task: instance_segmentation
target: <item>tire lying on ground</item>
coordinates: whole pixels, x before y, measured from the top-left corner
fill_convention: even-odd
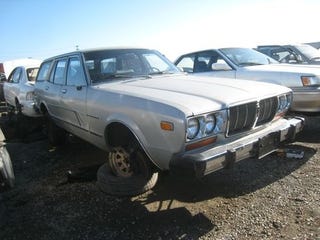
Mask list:
[[[153,188],[157,181],[158,177],[158,173],[153,171],[151,167],[151,164],[147,156],[140,150],[132,152],[128,151],[121,147],[117,147],[113,149],[113,151],[109,152],[108,158],[108,162],[104,164],[98,169],[97,176],[97,184],[100,189],[104,192],[108,194],[120,196],[132,196],[141,194]]]

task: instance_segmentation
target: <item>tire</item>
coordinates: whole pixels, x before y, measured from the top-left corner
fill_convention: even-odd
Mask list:
[[[15,178],[11,160],[10,156],[5,146],[2,146],[0,150],[2,164],[0,164],[3,167],[0,167],[0,180],[1,178],[4,182],[4,189],[9,189],[14,187]]]
[[[130,154],[131,161],[135,162],[135,167],[131,168],[132,172],[130,175],[127,170],[124,174],[120,174],[111,167],[110,158],[114,153],[110,151],[108,158],[109,162],[103,165],[98,169],[97,176],[97,184],[101,191],[111,195],[122,196],[132,196],[141,194],[153,188],[158,180],[158,173],[152,171],[148,157],[140,150]],[[119,148],[115,148],[116,152]]]
[[[59,146],[63,145],[66,141],[66,131],[63,129],[57,126],[50,117],[48,114],[46,117],[46,130],[49,142],[52,146]]]
[[[15,110],[17,114],[18,115],[22,115],[22,107],[18,100],[16,100]]]

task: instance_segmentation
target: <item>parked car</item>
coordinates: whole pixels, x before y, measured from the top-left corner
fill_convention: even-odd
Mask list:
[[[319,65],[320,63],[320,51],[312,46],[307,44],[294,44],[290,45],[267,45],[259,46],[255,49],[258,51],[265,54],[282,63],[305,64],[314,64]]]
[[[319,50],[320,48],[320,42],[310,42],[308,43],[304,43],[310,45],[315,48]]]
[[[34,106],[34,85],[36,76],[39,69],[40,64],[40,63],[27,66],[21,66],[17,67],[13,70],[9,76],[7,81],[5,82],[3,87],[4,95],[5,100],[9,108],[30,117],[34,117],[41,116],[38,112],[35,111]]]
[[[6,148],[5,143],[5,138],[3,133],[1,129],[0,130],[0,192],[6,189],[11,188],[14,186],[15,177],[10,156]],[[1,198],[0,200],[0,205],[1,203]]]
[[[48,120],[48,134],[51,144],[62,144],[65,132],[69,132],[106,151],[107,164],[102,165],[98,171],[98,184],[104,192],[119,195],[134,195],[145,191],[153,187],[157,180],[157,172],[162,170],[202,177],[245,158],[252,157],[261,158],[277,149],[281,143],[293,140],[296,134],[302,130],[303,118],[284,118],[292,99],[291,89],[278,85],[248,81],[236,82],[230,79],[213,79],[189,76],[183,73],[161,54],[155,50],[141,49],[99,49],[97,50],[79,51],[49,58],[42,63],[35,84],[35,102],[39,110]]]
[[[222,48],[199,51],[185,54],[179,57],[174,63],[185,72],[192,73],[204,76],[210,76],[235,79],[240,80],[244,79],[277,84],[289,87],[293,90],[293,102],[291,108],[292,111],[307,113],[307,112],[320,113],[320,68],[317,66],[313,66],[282,64],[264,54],[249,48]]]

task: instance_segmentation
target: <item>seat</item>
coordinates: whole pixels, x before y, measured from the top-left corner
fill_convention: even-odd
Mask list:
[[[205,61],[195,61],[194,64],[194,68],[193,72],[204,72],[209,71],[207,64]]]

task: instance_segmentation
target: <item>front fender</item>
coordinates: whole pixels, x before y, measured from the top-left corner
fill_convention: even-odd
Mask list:
[[[120,123],[127,127],[131,132],[134,136],[142,148],[149,158],[157,167],[161,168],[157,162],[153,160],[152,156],[148,150],[146,146],[147,141],[143,133],[137,124],[130,118],[126,115],[120,113],[116,113],[111,115],[106,119],[106,129],[110,124],[115,123]],[[109,151],[111,147],[106,143],[107,150]]]
[[[182,119],[176,119],[172,117],[167,116],[155,115],[154,111],[153,113],[147,111],[139,114],[135,114],[136,117],[129,116],[123,113],[116,113],[109,115],[106,119],[106,127],[115,122],[120,123],[127,127],[132,133],[135,137],[147,155],[154,164],[161,169],[168,169],[170,160],[174,155],[175,153],[179,152],[183,149],[185,142],[185,127],[184,123]],[[161,120],[169,121],[174,123],[174,131],[165,131],[161,129],[160,124]]]

